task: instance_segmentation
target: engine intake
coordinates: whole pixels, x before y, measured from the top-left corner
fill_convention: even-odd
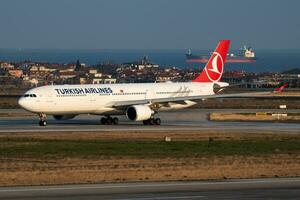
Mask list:
[[[126,114],[127,118],[133,121],[139,121],[146,120],[150,118],[154,112],[152,109],[147,106],[141,105],[139,105],[129,106],[126,112]]]

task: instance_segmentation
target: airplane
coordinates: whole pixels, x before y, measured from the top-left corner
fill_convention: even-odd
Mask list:
[[[250,97],[259,94],[268,94],[272,92],[258,92],[235,94],[221,94],[215,93],[215,89],[221,90],[229,86],[228,83],[220,81],[223,72],[227,54],[230,44],[230,40],[221,40],[212,54],[203,70],[195,79],[190,82],[142,83],[106,84],[65,85],[50,85],[37,87],[28,91],[18,100],[18,104],[27,111],[38,114],[39,118],[39,126],[47,126],[46,115],[52,115],[57,120],[64,120],[71,119],[80,114],[87,114],[102,115],[100,122],[107,125],[118,124],[119,120],[116,116],[125,114],[130,121],[141,121],[145,125],[161,125],[161,118],[155,117],[158,112],[165,111],[183,109],[197,104],[197,100],[201,100],[211,98],[223,98]],[[280,92],[286,85],[276,89],[275,92]]]

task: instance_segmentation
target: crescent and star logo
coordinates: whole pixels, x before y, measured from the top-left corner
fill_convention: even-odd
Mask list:
[[[220,80],[223,72],[223,68],[224,64],[223,60],[221,56],[218,52],[213,52],[212,57],[209,63],[205,69],[207,76],[212,82],[215,82]]]

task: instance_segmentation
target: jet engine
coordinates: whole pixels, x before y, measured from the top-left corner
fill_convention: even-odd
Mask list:
[[[65,120],[72,119],[77,116],[75,115],[53,115],[54,119],[59,120]]]
[[[154,112],[150,107],[142,105],[133,105],[135,106],[131,106],[127,109],[126,114],[127,118],[133,121],[140,121],[147,120],[151,117]]]

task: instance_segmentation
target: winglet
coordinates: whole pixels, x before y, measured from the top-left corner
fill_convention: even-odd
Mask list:
[[[275,88],[273,92],[275,93],[279,93],[282,92],[283,89],[287,87],[288,87],[288,85],[290,84],[286,83],[277,88]]]

